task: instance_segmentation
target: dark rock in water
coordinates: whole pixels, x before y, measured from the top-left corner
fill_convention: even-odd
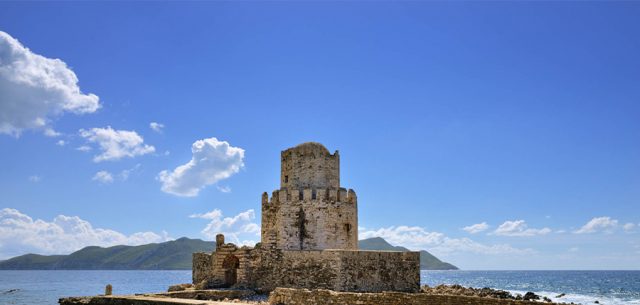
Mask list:
[[[561,298],[567,295],[564,293],[562,293],[558,295],[557,294],[556,298]]]
[[[596,304],[600,304],[600,303],[597,299],[594,303]]]
[[[10,289],[6,291],[4,291],[0,294],[8,294],[16,292],[20,290],[21,289]]]
[[[540,296],[535,294],[536,293],[531,292],[527,292],[523,297],[523,300],[527,301],[536,300],[540,300]]]
[[[514,300],[518,298],[505,290],[499,290],[486,287],[481,289],[468,287],[464,287],[456,284],[457,285],[441,285],[434,287],[424,286],[421,288],[421,292],[430,294],[451,295],[473,296],[489,298],[506,299],[510,299]]]
[[[544,302],[548,302],[548,303],[552,302],[552,300],[545,296],[544,295],[543,300]]]

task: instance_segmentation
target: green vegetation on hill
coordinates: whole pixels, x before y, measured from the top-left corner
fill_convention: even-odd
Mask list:
[[[60,269],[82,270],[139,269],[161,269],[165,270],[180,269],[191,269],[192,252],[212,252],[215,247],[215,243],[195,239],[181,238],[176,240],[162,243],[155,243],[137,246],[116,246],[105,248],[94,246],[87,247],[67,255],[59,255],[47,256],[32,254],[24,255],[0,262],[0,269],[43,269],[47,270]]]
[[[28,254],[16,257],[0,262],[0,270],[28,270],[32,269],[47,270],[54,270],[58,269],[69,270],[160,270],[191,269],[192,253],[197,252],[212,252],[215,248],[215,243],[198,239],[181,238],[176,240],[162,243],[155,243],[137,246],[116,246],[105,248],[94,246],[89,246],[68,255],[54,255],[48,256],[33,254]],[[372,238],[359,241],[360,249],[367,250],[407,251],[408,249],[391,245],[381,238]],[[458,269],[454,266],[441,261],[426,251],[421,251],[421,269],[441,270]]]
[[[425,270],[458,270],[457,267],[449,263],[443,262],[428,252],[429,251],[421,250],[420,253],[420,269]],[[374,250],[397,251],[410,251],[409,249],[399,246],[394,246],[390,244],[384,239],[379,237],[365,239],[359,241],[359,248],[362,250]]]

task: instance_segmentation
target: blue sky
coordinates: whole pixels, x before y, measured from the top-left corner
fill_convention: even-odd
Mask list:
[[[26,253],[68,253],[87,245],[137,244],[186,236],[207,239],[220,230],[242,244],[260,240],[255,228],[260,222],[260,194],[279,188],[279,151],[306,141],[318,141],[341,154],[341,184],[358,192],[361,237],[382,236],[392,243],[429,251],[465,269],[637,269],[640,264],[640,55],[640,4],[631,2],[543,2],[539,3],[481,2],[361,2],[21,3],[1,2],[0,11],[0,111],[0,259]]]

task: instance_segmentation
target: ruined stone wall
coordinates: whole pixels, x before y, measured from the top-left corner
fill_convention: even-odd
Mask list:
[[[268,248],[290,250],[308,250],[341,249],[357,250],[358,244],[358,229],[357,198],[354,190],[338,189],[308,189],[294,190],[283,189],[274,191],[270,200],[265,192],[262,197],[262,246]]]
[[[270,294],[269,301],[271,305],[347,305],[355,304],[362,305],[423,305],[427,304],[448,305],[528,305],[532,302],[489,298],[474,297],[468,296],[440,295],[434,295],[422,293],[411,293],[393,292],[371,293],[338,292],[320,289],[314,290],[283,288],[278,288]],[[545,303],[543,304],[558,305],[554,303]]]
[[[225,244],[223,235],[218,235],[219,239],[221,236],[221,242],[216,245],[216,251],[211,254],[205,253],[193,253],[192,276],[193,284],[200,284],[206,279],[206,284],[204,288],[214,288],[234,286],[243,287],[247,287],[251,285],[248,273],[254,263],[250,260],[254,257],[250,253],[255,249],[248,247],[239,248],[235,245],[231,243]],[[228,272],[231,271],[233,283],[229,283]]]
[[[266,250],[254,250],[251,254],[251,264],[248,271],[248,282],[253,284],[250,288],[266,291],[271,291],[278,287],[313,288],[329,289],[339,291],[352,291],[375,292],[391,290],[413,292],[419,290],[419,252],[350,251],[346,250],[300,251]]]
[[[332,155],[323,145],[318,143],[307,142],[281,152],[281,188],[299,189],[306,188],[339,188],[340,184],[339,155],[337,151]]]
[[[212,255],[208,253],[203,253],[192,253],[192,282],[195,284],[199,283],[211,277],[212,263]]]

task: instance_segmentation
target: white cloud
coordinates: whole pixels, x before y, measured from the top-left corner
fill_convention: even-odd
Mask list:
[[[636,225],[633,223],[626,223],[623,227],[624,230],[628,232],[633,230],[634,229]]]
[[[176,168],[171,172],[164,170],[158,174],[157,179],[162,183],[161,190],[174,195],[190,197],[197,196],[200,191],[207,186],[229,177],[238,172],[243,167],[244,149],[231,146],[227,141],[220,141],[215,138],[209,138],[194,142],[192,146],[192,159],[187,163]]]
[[[545,235],[551,233],[551,229],[545,227],[541,229],[528,228],[528,226],[524,220],[517,220],[513,221],[506,221],[495,230],[492,234],[503,236],[526,236]]]
[[[62,60],[47,58],[34,53],[8,34],[0,30],[0,134],[6,134],[19,137],[24,130],[29,129],[40,130],[49,136],[56,136],[60,134],[50,128],[51,120],[67,112],[76,114],[93,113],[100,108],[98,95],[90,94],[83,94],[80,90],[77,76]]]
[[[68,143],[66,141],[62,140],[58,140],[56,143],[56,145],[60,146],[64,146]]]
[[[618,221],[609,217],[597,217],[592,219],[586,224],[583,227],[573,232],[577,234],[594,233],[599,231],[610,232],[618,225]]]
[[[159,123],[155,122],[151,122],[149,125],[149,126],[152,130],[156,132],[161,133],[164,127],[165,127],[164,124]]]
[[[77,147],[76,150],[84,152],[88,152],[92,150],[92,148],[90,146],[84,145],[83,146]]]
[[[93,161],[96,162],[116,160],[126,157],[131,157],[139,156],[154,152],[155,148],[150,145],[144,144],[144,139],[134,131],[120,130],[115,130],[109,126],[106,128],[93,128],[89,130],[80,129],[80,135],[91,143],[97,143],[102,152],[101,154],[94,156]]]
[[[209,239],[214,239],[217,234],[223,234],[227,237],[232,238],[234,242],[241,245],[255,243],[254,241],[248,240],[241,241],[240,237],[248,235],[253,236],[260,236],[260,228],[258,224],[254,222],[255,218],[255,211],[252,209],[242,212],[232,217],[223,217],[222,211],[218,209],[215,209],[211,211],[203,214],[195,214],[188,216],[191,218],[196,218],[205,219],[210,221],[207,226],[200,232]]]
[[[29,176],[28,179],[31,183],[32,182],[36,183],[41,181],[42,179],[42,177],[38,175],[31,175],[33,176]]]
[[[62,134],[58,132],[51,128],[46,128],[43,133],[44,133],[45,136],[50,137],[57,137],[62,135]]]
[[[92,180],[97,181],[104,184],[112,183],[114,180],[114,179],[111,173],[103,170],[98,172],[93,176]]]
[[[392,226],[392,227],[369,230],[363,228],[359,228],[359,238],[363,239],[375,237],[381,237],[393,245],[400,245],[415,250],[428,250],[439,254],[446,255],[454,253],[467,252],[479,254],[493,255],[510,254],[522,254],[533,253],[534,251],[530,249],[518,249],[506,244],[486,245],[476,242],[468,238],[450,238],[439,232],[430,232],[421,227],[413,226]]]
[[[486,230],[490,227],[489,226],[486,222],[481,222],[483,223],[474,224],[463,228],[461,229],[471,234],[475,234]]]
[[[231,188],[228,186],[216,186],[216,187],[220,192],[225,193],[229,193],[231,192]]]
[[[50,222],[38,219],[34,220],[29,216],[11,208],[0,209],[0,259],[28,253],[49,254],[66,254],[88,246],[136,245],[171,240],[165,231],[160,234],[152,232],[140,232],[128,235],[109,229],[95,228],[88,222],[76,216],[59,215]]]
[[[120,179],[124,181],[128,180],[129,176],[133,173],[137,172],[140,169],[141,165],[142,164],[136,164],[135,166],[129,169],[122,170],[119,175]]]

